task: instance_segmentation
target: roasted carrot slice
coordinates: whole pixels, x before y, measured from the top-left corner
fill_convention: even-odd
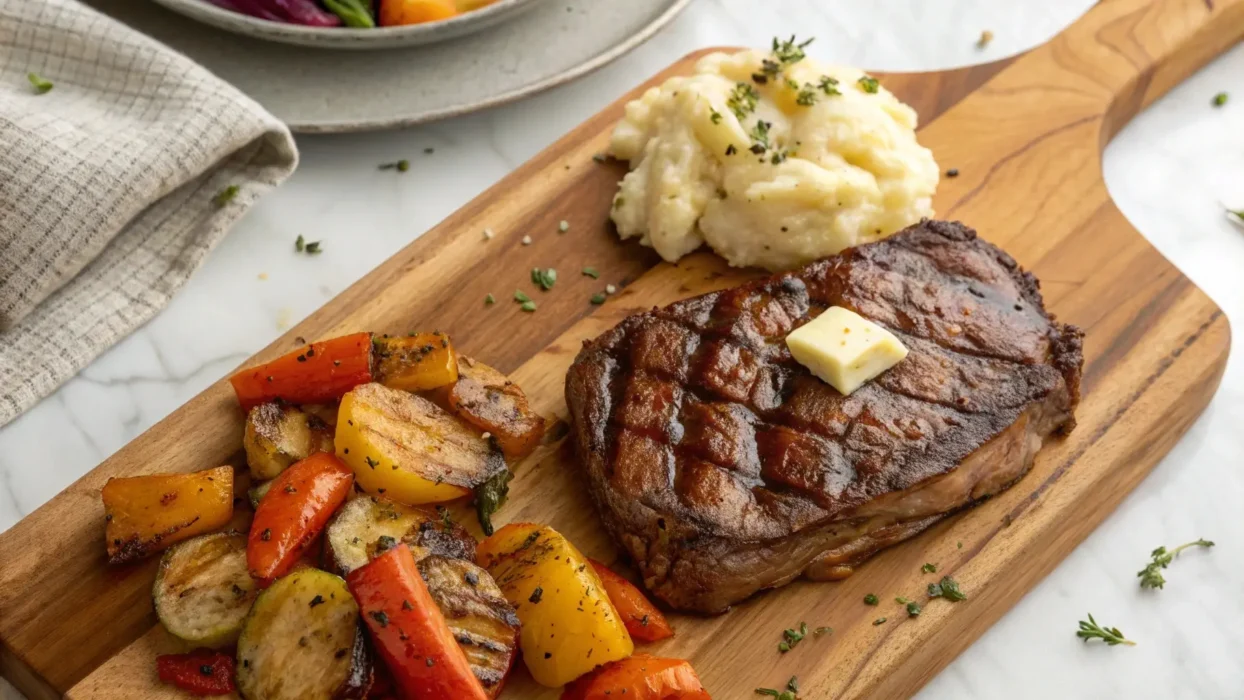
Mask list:
[[[384,660],[403,698],[453,698],[457,700],[488,700],[489,696],[473,673],[465,655],[455,639],[442,613],[432,598],[407,544],[399,544],[350,574],[347,580],[380,655]]]
[[[650,642],[657,641],[673,636],[674,632],[664,616],[644,595],[635,585],[600,562],[589,558],[589,561],[601,579],[605,592],[617,610],[632,638],[637,641]]]
[[[610,663],[570,684],[562,694],[561,700],[616,700],[623,697],[629,700],[712,700],[690,664],[687,660],[653,657],[646,654],[637,654],[628,658]]]
[[[227,465],[213,469],[189,474],[173,474],[109,479],[102,490],[106,524],[107,550],[110,564],[130,562],[162,550],[176,543],[224,526],[233,515],[233,469]]]
[[[338,507],[345,501],[353,485],[353,472],[332,454],[317,453],[293,465],[277,477],[260,501],[253,518],[247,545],[247,563],[251,574],[264,587],[291,570],[304,552],[316,539]]]
[[[258,404],[277,399],[297,404],[328,402],[339,398],[355,386],[371,381],[372,338],[370,333],[363,332],[314,343],[265,364],[238,372],[230,380],[243,410],[248,412]]]

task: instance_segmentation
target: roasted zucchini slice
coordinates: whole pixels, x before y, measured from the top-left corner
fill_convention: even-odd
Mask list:
[[[430,555],[419,561],[418,566],[433,600],[445,618],[457,642],[464,652],[474,674],[492,698],[497,698],[516,655],[520,626],[515,610],[487,571],[469,561]]]
[[[246,557],[247,536],[241,533],[227,532],[203,535],[176,545],[165,553],[161,561],[153,588],[154,606],[159,619],[171,634],[199,646],[218,648],[229,645],[237,639],[244,620],[259,590],[247,570]]]
[[[243,443],[252,476],[257,480],[270,480],[294,463],[317,452],[333,452],[333,425],[323,417],[327,414],[319,407],[297,407],[277,400],[254,406],[248,413],[244,432]]]
[[[315,569],[301,569],[279,579],[259,595],[244,623],[237,647],[237,686],[242,696],[248,700],[331,700],[366,697],[373,678],[370,658],[359,616],[359,609],[344,580],[332,574]]]
[[[474,560],[476,542],[469,532],[433,509],[403,505],[381,498],[364,496],[348,502],[342,506],[325,530],[325,551],[327,567],[343,576],[369,562],[377,553],[377,545],[382,537],[391,538],[396,542],[407,542],[417,560],[429,554]]]

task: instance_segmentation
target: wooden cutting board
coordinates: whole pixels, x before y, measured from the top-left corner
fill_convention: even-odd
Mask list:
[[[756,686],[777,687],[798,673],[804,698],[898,697],[912,693],[954,658],[1041,579],[1107,515],[1181,436],[1211,397],[1221,377],[1229,346],[1228,322],[1220,309],[1144,240],[1114,207],[1102,179],[1100,157],[1104,145],[1134,114],[1244,35],[1244,0],[1106,0],[1050,43],[1011,62],[935,74],[882,76],[884,84],[918,109],[925,124],[919,138],[957,178],[943,180],[935,204],[939,217],[965,220],[1040,276],[1048,305],[1061,319],[1086,329],[1083,399],[1075,432],[1043,449],[1031,473],[1009,491],[869,561],[852,577],[840,583],[796,583],[713,618],[673,617],[678,636],[647,650],[691,659],[715,698],[746,698]],[[592,118],[375,270],[247,363],[273,358],[302,341],[361,330],[445,329],[458,347],[513,374],[541,412],[556,418],[549,442],[521,465],[500,519],[549,522],[590,554],[609,561],[616,557],[586,498],[564,435],[563,377],[582,340],[593,337],[633,311],[741,282],[757,273],[730,269],[703,252],[670,266],[636,245],[618,243],[606,220],[621,164],[594,162],[624,104],[646,84]],[[154,654],[181,648],[156,623],[149,596],[156,561],[116,569],[105,566],[100,488],[109,477],[241,465],[242,418],[227,383],[221,380],[165,419],[0,537],[0,671],[33,699],[180,697],[154,679]],[[957,578],[970,598],[961,604],[931,601],[919,618],[907,619],[893,597],[924,598],[924,561]],[[836,630],[779,656],[780,630],[803,622]],[[537,687],[520,667],[505,692],[504,698],[556,698],[558,692]],[[527,273],[534,266],[558,268],[558,285],[548,293],[533,291]],[[539,311],[524,314],[509,299],[516,287],[537,298]],[[608,281],[622,289],[601,307],[588,302]],[[683,59],[647,84],[690,70],[698,54]],[[588,264],[602,272],[599,281],[578,274]],[[879,608],[861,604],[868,591],[881,596]]]

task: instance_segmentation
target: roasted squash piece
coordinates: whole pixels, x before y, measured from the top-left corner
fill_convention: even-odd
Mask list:
[[[419,571],[426,583],[432,598],[442,613],[455,639],[465,654],[472,671],[491,699],[497,697],[516,656],[520,626],[516,612],[487,571],[470,562],[430,554],[418,562]]]
[[[383,496],[408,506],[449,501],[469,495],[472,489],[507,468],[503,454],[473,429],[428,400],[407,392],[372,383],[355,388],[344,396],[340,407],[335,440],[337,455],[354,470],[357,484],[369,494]]]
[[[233,467],[224,466],[213,469],[189,474],[173,474],[109,479],[101,491],[105,512],[107,547],[110,565],[135,561],[167,548],[173,544],[222,527],[228,523],[233,513]]]
[[[422,333],[404,337],[381,336],[373,340],[374,380],[391,388],[413,391],[420,391],[433,389],[451,384],[457,380],[459,375],[458,363],[448,336],[437,331],[432,333]]]
[[[236,531],[203,535],[180,543],[166,551],[161,561],[153,589],[154,606],[158,617],[170,633],[197,646],[220,648],[236,641],[244,620],[258,592],[258,588],[247,570],[246,555],[247,536]]]
[[[523,391],[499,371],[483,363],[460,355],[458,379],[454,384],[436,392],[433,396],[438,402],[468,422],[491,435],[497,441],[507,458],[512,460],[528,456],[538,445],[545,432],[545,419],[532,410]]]
[[[244,433],[243,444],[252,476],[257,480],[268,480],[274,478],[291,465],[317,452],[333,452],[333,427],[309,407],[300,408],[280,401],[270,401],[254,407],[248,413]]]
[[[367,563],[378,554],[378,545],[383,537],[395,543],[404,542],[411,548],[413,556],[418,560],[430,554],[475,561],[476,541],[464,528],[436,511],[428,508],[403,505],[381,497],[365,496],[350,501],[341,507],[326,530],[325,545],[326,567],[344,576]]]
[[[515,608],[522,624],[520,642],[525,663],[536,682],[548,687],[559,687],[603,664],[631,656],[634,646],[622,619],[606,594],[600,579],[586,558],[562,535],[549,527],[528,523],[517,523],[504,526],[480,544],[477,550],[480,562],[490,573],[506,597]]]

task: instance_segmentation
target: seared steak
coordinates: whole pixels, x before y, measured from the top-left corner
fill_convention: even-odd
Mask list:
[[[796,271],[632,316],[584,347],[567,375],[566,394],[579,455],[596,507],[613,538],[635,561],[649,590],[676,609],[717,614],[762,589],[784,585],[802,574],[820,580],[843,578],[872,553],[912,536],[951,513],[1008,487],[1028,470],[1046,435],[1073,427],[1082,365],[1080,329],[1055,322],[1045,311],[1036,279],[1007,255],[959,223],[924,221],[880,242],[863,245]],[[792,330],[833,305],[846,307],[893,331],[911,352],[905,360],[846,398],[793,361],[783,339]]]

